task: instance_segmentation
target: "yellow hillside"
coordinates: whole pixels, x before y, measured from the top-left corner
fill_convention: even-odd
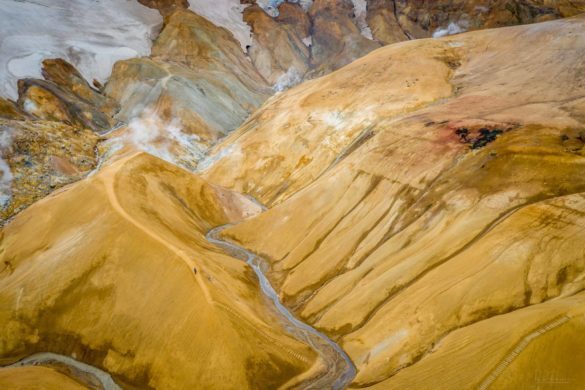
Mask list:
[[[217,161],[205,173],[209,179],[239,190],[251,192],[274,207],[263,214],[224,231],[226,237],[271,260],[270,276],[283,299],[301,318],[336,338],[358,368],[354,387],[405,388],[475,388],[490,385],[499,388],[532,388],[559,380],[569,381],[573,389],[584,386],[585,378],[578,373],[585,360],[577,334],[584,331],[585,252],[583,246],[585,219],[585,116],[585,72],[582,48],[585,43],[585,18],[580,17],[547,23],[470,33],[439,40],[413,41],[383,48],[338,71],[274,98],[217,150]],[[341,127],[320,119],[338,113],[343,119]]]
[[[0,370],[0,388],[15,390],[76,390],[87,389],[87,387],[75,381],[67,376],[49,368],[38,366],[32,366],[28,367],[8,368]]]
[[[130,122],[98,135],[46,119],[39,121],[7,100],[3,102],[5,154],[11,200],[5,216],[17,215],[0,229],[0,388],[70,389],[115,382],[105,388],[204,389],[517,389],[585,389],[585,15],[543,23],[458,34],[439,39],[410,40],[382,47],[338,70],[271,96],[264,76],[280,80],[286,61],[276,67],[273,56],[290,52],[282,38],[292,33],[302,49],[297,59],[311,77],[340,66],[375,46],[353,22],[352,1],[316,1],[311,24],[298,4],[281,7],[287,28],[256,6],[248,7],[247,18],[261,37],[248,58],[230,32],[185,9],[168,16],[150,57],[120,61],[104,91],[122,106],[116,118]],[[406,20],[413,30],[446,27],[448,8],[440,6],[442,20]],[[155,8],[185,8],[184,2],[145,1]],[[392,14],[405,22],[402,5]],[[38,100],[40,112],[54,109]],[[103,95],[91,89],[101,105]],[[221,138],[248,117],[240,128]],[[52,87],[49,79],[35,83]],[[387,3],[374,1],[378,10]]]
[[[107,167],[99,174],[53,194],[24,211],[4,229],[1,245],[0,302],[0,353],[4,364],[37,352],[49,351],[79,358],[110,373],[120,383],[141,387],[170,388],[208,388],[221,381],[223,388],[254,388],[277,387],[304,373],[316,363],[316,354],[284,330],[276,315],[259,292],[254,274],[244,262],[222,254],[205,240],[205,233],[212,227],[230,222],[228,215],[242,215],[252,206],[244,197],[228,196],[189,173],[146,154],[134,154]]]

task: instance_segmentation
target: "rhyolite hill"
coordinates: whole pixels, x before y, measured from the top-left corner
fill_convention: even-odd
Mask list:
[[[28,58],[2,75],[5,98],[0,98],[0,194],[2,224],[0,246],[0,388],[97,388],[326,388],[335,387],[394,389],[530,388],[561,383],[571,388],[585,387],[585,245],[585,16],[585,4],[578,1],[300,1],[217,1],[214,8],[200,0],[145,0],[122,6],[110,22],[118,28],[101,46],[119,49],[68,57],[67,40],[57,33],[45,52],[63,55],[20,57],[12,50],[5,59]],[[40,10],[37,3],[6,0],[0,4],[0,19]],[[103,0],[94,3],[96,16],[79,19],[81,24],[60,26],[59,34],[80,28],[114,3]],[[241,259],[245,252],[258,255],[256,270]],[[300,322],[292,322],[272,300],[277,298]],[[99,65],[114,63],[107,75],[86,58],[101,59]],[[265,274],[275,291],[260,286],[256,271]],[[39,51],[39,41],[24,41],[21,49]],[[37,59],[38,73],[21,74]],[[30,34],[50,34],[29,24]],[[61,19],[56,7],[45,15]],[[217,237],[208,234],[225,225]],[[232,245],[214,245],[215,238]]]

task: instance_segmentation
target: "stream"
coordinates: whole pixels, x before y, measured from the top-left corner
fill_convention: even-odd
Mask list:
[[[78,380],[91,389],[118,390],[122,389],[117,385],[109,374],[97,368],[81,362],[70,357],[53,353],[44,352],[34,354],[8,366],[0,367],[0,369],[6,368],[30,366],[63,367],[71,372],[65,375]]]
[[[356,374],[355,366],[343,349],[326,335],[298,319],[281,303],[277,294],[262,270],[262,266],[267,265],[266,261],[253,253],[235,244],[221,239],[221,232],[233,224],[227,224],[215,228],[209,231],[206,237],[208,241],[224,249],[229,253],[247,262],[257,275],[262,292],[272,301],[277,311],[286,322],[288,331],[301,341],[309,345],[316,351],[327,366],[326,373],[314,379],[303,387],[307,389],[344,389],[350,384]]]

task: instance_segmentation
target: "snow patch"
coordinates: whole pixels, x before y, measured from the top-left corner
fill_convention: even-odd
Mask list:
[[[367,14],[367,5],[366,0],[352,0],[354,7],[355,22],[363,36],[373,41],[372,31],[368,25],[366,18]]]
[[[259,6],[268,14],[273,17],[279,16],[279,12],[278,8],[281,4],[285,2],[285,0],[257,0],[256,3]],[[313,0],[288,0],[289,4],[290,3],[300,4],[304,11],[308,11],[313,4]]]
[[[310,36],[303,38],[302,41],[305,45],[305,46],[309,47],[312,46],[312,36]]]
[[[281,92],[290,88],[302,82],[302,76],[298,70],[294,67],[290,67],[287,72],[279,77],[277,81],[273,87],[273,90],[277,92]]]
[[[270,15],[270,16],[275,17],[279,15],[278,6],[286,1],[282,0],[257,0],[256,2],[264,11]]]
[[[432,37],[435,38],[439,38],[444,36],[456,34],[461,33],[466,31],[465,27],[461,26],[455,22],[451,22],[446,28],[439,28],[433,33]]]
[[[75,66],[90,81],[94,78],[104,83],[110,75],[113,64],[117,61],[133,57],[150,55],[151,43],[163,21],[158,11],[143,6],[136,1],[102,0],[0,0],[0,80],[0,94],[15,99],[17,95],[16,81],[25,77],[41,78],[41,61],[47,58],[64,58]]]
[[[306,11],[309,11],[313,4],[313,0],[289,0],[290,3],[296,3],[300,4],[302,8]]]
[[[252,45],[251,30],[249,26],[244,22],[242,13],[248,5],[240,4],[240,0],[190,0],[190,9],[194,12],[210,21],[217,26],[225,28],[231,32],[240,43],[244,52],[247,52],[247,47]]]

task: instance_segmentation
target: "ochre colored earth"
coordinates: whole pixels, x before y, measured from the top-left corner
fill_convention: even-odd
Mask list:
[[[90,85],[72,65],[58,58],[43,61],[42,79],[20,79],[17,100],[0,99],[0,388],[76,389],[89,386],[71,371],[53,365],[12,365],[39,352],[69,356],[108,373],[121,388],[219,388],[240,389],[311,388],[332,373],[318,346],[296,336],[250,265],[208,240],[211,230],[227,224],[220,237],[261,257],[257,271],[266,274],[281,302],[300,320],[333,340],[355,365],[355,376],[348,379],[349,388],[404,389],[515,388],[581,388],[585,387],[585,175],[585,18],[581,1],[367,1],[368,32],[360,28],[350,0],[315,0],[309,10],[292,3],[280,4],[274,17],[250,0],[241,20],[251,26],[251,46],[242,48],[233,33],[188,10],[188,1],[140,1],[164,14],[164,26],[153,44],[151,56],[118,61],[107,85]],[[428,38],[448,28],[475,31],[434,39]]]

